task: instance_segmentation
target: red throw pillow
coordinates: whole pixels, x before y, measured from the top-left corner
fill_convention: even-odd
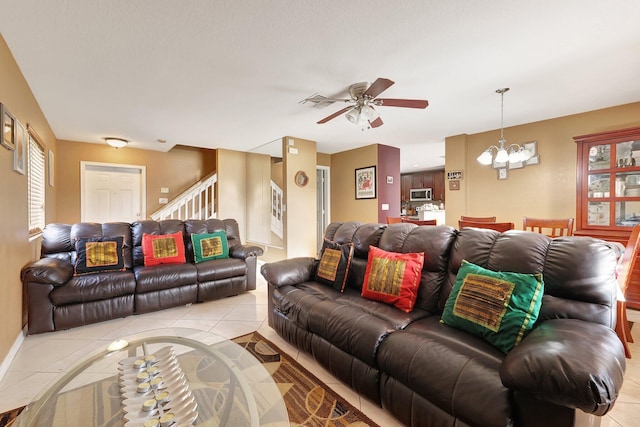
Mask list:
[[[406,312],[412,312],[416,300],[421,277],[421,273],[424,262],[424,253],[402,253],[388,252],[374,246],[370,246],[362,291],[362,297],[389,303]]]
[[[181,263],[186,263],[184,242],[182,232],[180,231],[172,234],[162,235],[155,235],[144,233],[142,240],[142,248],[144,259],[144,265],[147,266],[162,264]]]

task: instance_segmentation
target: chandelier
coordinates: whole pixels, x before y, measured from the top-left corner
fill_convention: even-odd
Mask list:
[[[495,162],[500,163],[515,163],[527,161],[533,154],[518,144],[511,144],[507,146],[504,136],[504,113],[504,93],[510,90],[507,88],[502,88],[495,91],[501,95],[501,118],[500,139],[498,142],[499,146],[492,145],[485,150],[481,155],[477,157],[477,161],[483,165],[490,165],[494,162],[493,155],[493,150],[496,150]]]

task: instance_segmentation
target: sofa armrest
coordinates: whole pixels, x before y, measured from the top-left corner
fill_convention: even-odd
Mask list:
[[[572,319],[554,319],[542,322],[518,345],[506,355],[500,369],[501,382],[511,390],[528,393],[541,400],[572,408],[579,408],[585,412],[600,416],[606,414],[613,406],[622,385],[626,364],[624,352],[621,342],[611,329],[603,325]]]
[[[263,255],[263,250],[261,247],[249,245],[239,245],[229,248],[230,256],[234,258],[246,259],[246,258],[254,256],[255,257]]]
[[[41,258],[29,264],[22,269],[21,276],[23,283],[39,283],[60,286],[66,283],[72,278],[74,270],[73,266],[68,262],[55,258]]]
[[[277,287],[289,285],[295,285],[310,280],[314,273],[318,260],[310,257],[300,257],[264,264],[261,268],[261,273],[268,283]]]

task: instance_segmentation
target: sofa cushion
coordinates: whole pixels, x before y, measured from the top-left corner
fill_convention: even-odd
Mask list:
[[[406,312],[412,312],[416,300],[424,261],[424,253],[402,253],[388,252],[373,246],[369,250],[368,260],[362,290],[362,297],[389,303]]]
[[[197,272],[198,282],[202,283],[205,282],[214,281],[247,275],[247,265],[244,260],[235,258],[223,258],[225,259],[220,259],[205,261],[195,264]]]
[[[397,330],[405,327],[413,321],[427,314],[423,310],[417,310],[407,313],[383,302],[363,299],[359,292],[347,288],[343,294],[325,286],[327,290],[326,299],[317,294],[312,297],[308,293],[301,307],[307,313],[299,313],[308,323],[307,329],[343,351],[353,356],[371,366],[376,366],[376,356],[379,345],[390,334]]]
[[[171,234],[161,235],[143,234],[142,243],[142,249],[144,256],[144,265],[149,266],[161,264],[186,263],[183,235],[181,231]]]
[[[180,287],[198,283],[196,265],[189,263],[182,264],[166,264],[150,266],[140,266],[134,267],[134,272],[136,280],[136,294],[140,294],[148,292]]]
[[[125,271],[123,252],[123,236],[115,236],[113,237],[102,237],[80,238],[76,238],[76,249],[77,255],[74,270],[75,275],[109,271]]]
[[[449,414],[455,414],[456,422],[451,422],[445,425],[476,426],[507,426],[515,424],[512,411],[512,393],[503,385],[498,371],[505,356],[502,352],[481,338],[439,323],[439,316],[434,315],[414,322],[405,329],[391,333],[381,344],[378,354],[378,364],[383,374],[383,384],[386,375],[403,384],[436,407]],[[400,398],[397,387],[392,389],[397,393],[386,398],[393,400],[395,406]],[[384,407],[391,403],[383,397]],[[441,425],[435,422],[427,425]]]
[[[193,246],[194,258],[195,263],[216,259],[225,258],[229,258],[229,249],[226,234],[223,230],[210,233],[191,234],[191,238]]]
[[[326,239],[324,239],[320,261],[317,268],[315,281],[329,285],[343,293],[347,280],[350,266],[353,256],[354,250],[354,246],[351,242],[342,244]]]
[[[482,337],[506,353],[521,341],[525,334],[532,329],[540,310],[544,288],[542,274],[525,274],[509,272],[495,272],[481,267],[464,260],[459,271],[452,291],[446,303],[442,318],[444,323],[467,331]]]
[[[70,304],[82,304],[92,301],[106,300],[122,296],[133,295],[136,288],[136,281],[134,275],[131,271],[113,271],[109,272],[101,272],[74,276],[64,285],[55,287],[51,292],[49,297],[52,303],[56,306],[62,306]]]

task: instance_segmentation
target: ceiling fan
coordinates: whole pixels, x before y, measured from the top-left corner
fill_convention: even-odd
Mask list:
[[[425,109],[428,105],[428,101],[424,100],[381,98],[376,97],[395,83],[387,78],[379,78],[372,84],[365,82],[352,84],[349,88],[351,99],[334,99],[316,95],[305,99],[301,102],[313,102],[317,104],[323,103],[344,102],[352,104],[328,116],[317,122],[319,124],[323,124],[343,114],[351,122],[361,126],[363,130],[366,128],[375,128],[381,126],[383,122],[379,114],[373,107],[386,106]]]

